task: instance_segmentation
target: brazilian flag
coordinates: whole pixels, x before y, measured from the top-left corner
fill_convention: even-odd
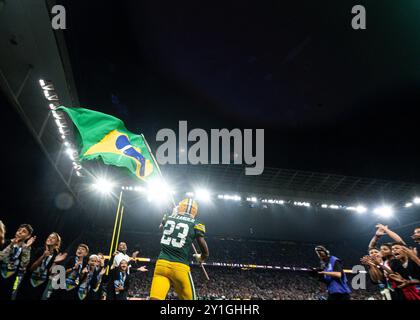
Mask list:
[[[159,168],[153,157],[143,136],[134,134],[127,130],[123,122],[118,118],[99,112],[83,108],[68,108],[61,105],[57,110],[65,112],[70,118],[77,129],[77,138],[79,141],[81,150],[79,155],[80,161],[89,160],[100,159],[106,164],[126,168],[138,178],[146,181],[158,175]]]

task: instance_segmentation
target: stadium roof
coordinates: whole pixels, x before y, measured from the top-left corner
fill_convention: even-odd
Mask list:
[[[61,159],[63,142],[58,133],[56,124],[48,106],[49,102],[45,97],[39,81],[43,79],[52,82],[62,104],[69,105],[79,105],[79,101],[66,46],[63,33],[52,29],[50,12],[55,0],[40,1],[16,0],[14,1],[6,1],[0,8],[0,62],[0,87],[10,105],[15,109],[42,150],[66,186],[72,191],[71,184],[71,179],[74,174],[71,161]]]
[[[54,1],[31,1],[17,0],[9,2],[4,6],[0,23],[0,60],[6,62],[1,65],[0,72],[1,86],[15,106],[22,111],[40,142],[47,147],[47,151],[56,166],[60,167],[65,182],[70,183],[72,175],[71,164],[68,160],[64,162],[59,158],[62,145],[54,123],[48,116],[48,104],[38,84],[39,79],[43,78],[53,82],[62,103],[66,105],[79,105],[78,99],[65,42],[62,33],[56,32],[51,28],[49,10]],[[207,185],[214,191],[245,192],[264,194],[273,194],[292,198],[303,199],[353,201],[357,199],[370,200],[386,199],[392,201],[403,201],[420,192],[420,185],[411,183],[362,177],[347,176],[335,174],[266,167],[263,174],[259,176],[246,176],[243,167],[234,165],[183,165],[171,166],[162,166],[163,173],[172,181],[177,183],[177,188],[187,190],[196,184]]]
[[[243,167],[231,165],[179,165],[177,166],[165,166],[161,169],[172,181],[176,181],[178,186],[186,185],[191,187],[195,184],[207,185],[214,188],[213,190],[236,192],[247,192],[263,194],[274,194],[296,198],[304,198],[318,200],[331,200],[352,201],[356,199],[371,200],[377,200],[384,199],[392,201],[405,201],[420,191],[420,185],[411,183],[362,177],[357,177],[334,174],[275,168],[266,168],[261,176],[245,176]]]

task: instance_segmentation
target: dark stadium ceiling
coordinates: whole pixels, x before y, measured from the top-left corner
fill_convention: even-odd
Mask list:
[[[347,202],[355,199],[371,201],[381,201],[385,199],[391,201],[409,201],[415,195],[420,193],[420,185],[409,183],[330,174],[277,168],[266,168],[261,176],[244,176],[243,168],[231,165],[227,166],[195,166],[189,165],[187,166],[164,166],[163,171],[178,186],[189,186],[190,190],[195,185],[214,186],[215,192],[243,192],[283,196],[304,200],[330,201],[334,200]]]
[[[101,18],[91,14],[96,1],[77,2],[57,1],[68,6],[70,30],[64,35],[51,29],[46,3],[55,1],[6,1],[0,21],[0,58],[3,90],[11,101],[24,110],[35,133],[39,133],[48,114],[48,105],[37,82],[42,78],[52,80],[63,103],[70,106],[80,105],[76,89],[80,88],[82,104],[116,115],[127,121],[130,128],[143,128],[152,137],[156,130],[191,113],[195,124],[201,125],[199,118],[220,119],[221,125],[252,124],[251,118],[268,128],[267,133],[274,133],[274,138],[267,137],[268,161],[271,167],[266,167],[262,176],[244,176],[242,166],[163,166],[162,170],[169,179],[186,189],[196,182],[206,183],[216,190],[263,193],[306,199],[330,200],[371,199],[407,200],[420,191],[419,184],[326,173],[311,172],[318,168],[329,168],[329,172],[352,172],[352,163],[356,172],[363,172],[368,176],[383,176],[367,173],[370,168],[383,166],[383,170],[398,166],[388,174],[398,180],[398,171],[406,180],[419,181],[420,175],[408,180],[413,169],[412,162],[416,153],[408,153],[409,147],[418,136],[404,137],[405,142],[394,138],[402,128],[397,126],[393,134],[379,126],[380,121],[371,123],[380,134],[362,138],[369,121],[376,120],[377,101],[367,109],[368,118],[364,120],[360,109],[352,109],[361,98],[363,108],[374,95],[384,93],[394,81],[402,88],[412,78],[419,80],[418,75],[413,74],[415,50],[408,52],[403,74],[399,75],[400,64],[388,64],[390,77],[384,80],[380,64],[369,66],[376,58],[374,52],[369,59],[362,55],[359,47],[350,52],[347,60],[340,61],[333,59],[331,69],[326,70],[329,80],[316,78],[322,73],[321,65],[314,67],[308,54],[319,51],[321,56],[333,50],[329,56],[342,53],[352,45],[333,49],[323,41],[335,40],[344,45],[337,35],[316,41],[318,31],[311,35],[298,28],[301,41],[285,36],[290,27],[295,26],[294,18],[284,20],[284,46],[267,48],[266,54],[242,47],[246,39],[239,39],[237,45],[242,51],[235,56],[235,47],[225,52],[223,46],[201,61],[194,61],[194,48],[176,46],[178,39],[194,38],[182,44],[193,46],[200,44],[202,50],[208,48],[187,30],[174,30],[173,39],[167,25],[162,22],[168,13],[159,7],[162,3],[144,5],[147,13],[153,13],[163,25],[155,25],[150,17],[143,21],[134,19],[127,9],[138,7],[135,1],[121,6],[121,14],[132,27],[116,37],[121,27],[111,30],[121,19],[109,19],[113,9],[104,5],[100,8]],[[290,75],[293,80],[283,88],[292,87],[286,98],[274,101],[290,106],[273,113],[270,106],[265,109],[258,109],[260,114],[256,118],[249,104],[256,99],[247,88],[259,88],[262,84],[253,78],[256,74],[267,83],[269,93],[276,97],[275,87]],[[60,157],[61,142],[53,121],[48,121],[41,141],[54,161],[56,160],[66,182],[79,183],[71,174],[71,162],[65,157]],[[229,72],[222,79],[239,83],[231,89],[244,97],[219,95],[216,76],[208,74],[212,67]],[[351,74],[354,81],[353,64],[363,63],[357,70],[370,69],[368,78],[358,79],[363,82],[352,96],[345,87],[352,80],[336,81],[340,75]],[[199,97],[187,100],[172,87],[166,87],[168,79],[180,84],[182,92],[200,92]],[[393,156],[380,162],[384,150],[374,157],[378,140],[386,147],[391,143]],[[325,126],[326,144],[322,146],[311,140],[314,130],[323,131],[320,126]],[[154,79],[163,75],[149,71],[155,67],[170,70],[163,83]],[[312,168],[308,171],[273,168],[273,162],[291,167]],[[291,110],[304,94],[310,101],[302,104],[302,110]],[[280,144],[288,161],[278,160],[275,149]],[[121,95],[128,105],[110,100],[112,93]],[[280,69],[273,69],[273,62],[276,55],[283,57]],[[232,27],[222,42],[233,43],[230,32],[239,31]],[[270,123],[274,119],[279,119],[281,128],[277,132]],[[345,138],[340,145],[334,138],[338,126],[343,126],[337,139]],[[367,157],[353,163],[355,150]],[[197,111],[193,111],[191,104],[207,100]],[[385,103],[383,110],[389,118],[395,116]],[[410,103],[417,98],[409,89],[406,93]],[[364,172],[359,165],[365,160],[371,164]],[[232,120],[232,114],[239,111],[244,118]],[[163,37],[153,47],[154,33]],[[195,77],[202,73],[207,75],[201,84]],[[399,89],[391,94],[393,104],[400,93]],[[289,136],[275,140],[287,130],[292,130]],[[138,33],[138,23],[144,23],[145,30]],[[402,111],[408,112],[413,105],[401,106]],[[191,86],[185,90],[184,81],[187,77]],[[208,34],[206,39],[216,41],[209,46],[220,44]],[[153,115],[158,103],[160,107],[159,116]],[[386,43],[393,51],[385,54],[397,54],[394,47]],[[141,40],[146,40],[149,47],[142,47]],[[277,36],[272,34],[266,36],[273,41]],[[342,152],[331,152],[335,145]],[[254,41],[261,30],[257,28],[254,35]],[[295,155],[290,154],[297,149],[303,150]],[[125,73],[132,67],[134,75]],[[71,59],[67,55],[66,43],[69,48]],[[257,89],[257,95],[268,93]],[[223,108],[227,105],[232,106],[224,113]],[[377,54],[381,44],[373,48]],[[404,167],[404,159],[412,158]],[[351,122],[359,123],[355,127],[349,126]],[[224,101],[216,104],[217,96]],[[197,64],[198,74],[192,72]],[[333,97],[327,94],[337,90]],[[216,29],[219,36],[224,30]],[[359,124],[362,132],[356,132]],[[239,78],[249,79],[242,83]],[[178,20],[181,29],[185,26]],[[369,39],[363,39],[364,46]],[[74,84],[72,68],[76,79]],[[302,81],[302,88],[296,84]],[[341,96],[352,97],[345,100]],[[392,163],[400,155],[400,160]],[[151,60],[148,54],[155,55]]]
[[[420,103],[420,44],[417,33],[420,15],[418,1],[364,1],[367,11],[367,30],[359,33],[350,27],[351,7],[361,2],[355,0],[249,1],[185,1],[181,3],[157,0],[133,1],[82,1],[61,0],[68,13],[68,29],[65,34],[81,104],[116,116],[124,120],[131,131],[144,133],[152,147],[156,148],[155,134],[161,128],[177,129],[179,120],[187,120],[190,128],[265,128],[265,167],[283,168],[420,183],[420,174],[418,167],[420,157],[417,110]]]
[[[45,163],[49,162],[48,171],[56,169],[56,173],[61,179],[63,185],[69,185],[73,176],[71,161],[62,155],[63,142],[59,134],[44,94],[39,84],[39,79],[47,79],[53,82],[62,103],[68,105],[78,105],[79,102],[63,35],[55,32],[51,27],[48,5],[48,1],[37,1],[17,0],[15,1],[5,1],[0,10],[0,81],[2,92],[10,105],[19,115],[27,127],[31,136],[24,130],[13,133],[25,139],[32,139],[36,141],[44,153]],[[27,159],[14,158],[16,167],[24,166]],[[28,155],[37,154],[35,151],[28,149]]]

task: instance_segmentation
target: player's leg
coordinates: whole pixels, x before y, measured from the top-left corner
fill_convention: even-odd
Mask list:
[[[177,294],[180,300],[195,300],[197,299],[194,285],[192,277],[190,272],[189,271],[181,270],[178,269],[175,271],[176,275],[173,280],[174,290]]]
[[[168,272],[168,267],[159,263],[159,260],[156,264],[150,292],[150,299],[153,300],[165,300],[165,299],[170,288],[170,281],[168,277],[169,271]]]

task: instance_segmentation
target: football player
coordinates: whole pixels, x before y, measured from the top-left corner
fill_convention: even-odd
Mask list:
[[[205,230],[205,226],[196,219],[198,208],[196,201],[190,198],[186,198],[180,202],[176,210],[173,210],[172,214],[164,218],[163,225],[163,234],[161,240],[161,251],[156,264],[151,287],[150,298],[153,300],[164,300],[172,285],[180,300],[196,300],[195,290],[190,271],[189,261],[189,257],[191,246],[195,239],[198,243],[202,253],[193,255],[197,262],[202,263],[208,257],[209,253],[206,241],[204,240]]]

